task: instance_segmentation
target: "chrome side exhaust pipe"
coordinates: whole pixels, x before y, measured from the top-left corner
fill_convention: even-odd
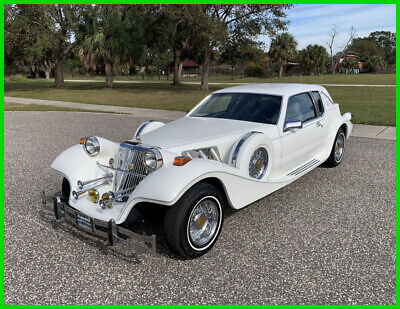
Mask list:
[[[84,190],[78,191],[72,191],[72,195],[75,200],[79,200],[77,199],[82,195],[86,193],[91,189],[94,189],[101,186],[108,184],[108,181],[109,180],[105,181],[90,188]]]
[[[81,190],[82,190],[84,186],[101,180],[106,179],[111,179],[113,176],[113,174],[107,174],[103,176],[102,177],[91,180],[85,181],[78,180],[77,183],[78,188]]]

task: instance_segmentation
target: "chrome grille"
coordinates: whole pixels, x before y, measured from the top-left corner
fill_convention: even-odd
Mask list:
[[[116,159],[115,165],[119,170],[129,171],[129,173],[125,173],[120,171],[116,171],[114,182],[114,190],[115,192],[123,190],[126,194],[130,194],[136,187],[151,171],[145,167],[143,161],[144,152],[148,149],[147,148],[141,147],[132,142],[126,142],[121,144],[118,156]],[[131,169],[129,168],[131,163],[132,163]]]

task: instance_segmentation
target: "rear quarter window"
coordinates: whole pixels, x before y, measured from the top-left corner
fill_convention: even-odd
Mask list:
[[[331,105],[335,103],[331,100],[331,99],[325,92],[321,92],[321,96],[322,100],[325,105]]]

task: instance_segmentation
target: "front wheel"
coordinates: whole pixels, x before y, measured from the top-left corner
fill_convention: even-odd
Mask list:
[[[216,241],[220,233],[223,222],[223,217],[224,199],[220,191],[215,187],[207,183],[200,183],[190,189],[180,198],[178,202],[169,208],[165,216],[164,225],[165,234],[170,245],[178,254],[185,258],[195,258],[204,254],[212,248]]]
[[[329,157],[325,163],[328,167],[334,167],[338,166],[341,162],[343,158],[346,137],[345,136],[345,131],[341,128],[340,128],[337,133],[331,152]]]

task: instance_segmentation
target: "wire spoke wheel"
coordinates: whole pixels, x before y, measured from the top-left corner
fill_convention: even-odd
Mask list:
[[[340,162],[343,156],[344,149],[345,143],[345,137],[343,133],[341,132],[338,136],[335,143],[334,158],[336,162]]]
[[[188,232],[190,240],[195,247],[201,247],[205,245],[211,241],[215,235],[220,221],[220,215],[219,206],[215,200],[211,198],[205,198],[198,203],[193,209],[191,214],[189,218],[188,227]]]

